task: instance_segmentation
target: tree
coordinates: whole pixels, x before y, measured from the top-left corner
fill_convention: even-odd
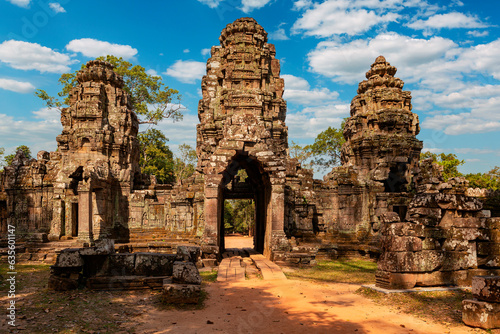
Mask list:
[[[469,186],[475,188],[482,188],[496,190],[500,190],[500,167],[496,166],[493,169],[486,173],[470,173],[464,176],[469,182]]]
[[[172,182],[175,180],[174,171],[174,163],[173,154],[166,144],[168,140],[162,132],[156,129],[148,129],[147,131],[138,135],[140,146],[140,160],[139,162],[142,172],[146,174],[151,174],[156,176],[158,182],[162,184]]]
[[[145,68],[138,65],[133,66],[132,64],[120,58],[110,55],[97,58],[97,60],[104,60],[114,65],[114,71],[122,76],[124,80],[124,90],[129,93],[132,104],[132,110],[138,115],[140,123],[156,124],[163,119],[181,120],[183,108],[180,103],[180,96],[177,90],[172,89],[164,85],[161,77],[147,74]],[[40,89],[36,90],[35,95],[45,101],[47,107],[52,108],[61,109],[69,104],[69,94],[72,88],[77,85],[77,71],[70,73],[65,73],[60,77],[59,82],[63,87],[56,97],[51,96],[45,91]],[[85,68],[84,64],[81,68]]]
[[[445,182],[450,178],[454,177],[463,176],[458,170],[458,166],[462,165],[466,162],[463,160],[459,160],[456,155],[451,153],[447,154],[443,153],[437,154],[426,151],[428,152],[421,153],[420,160],[428,158],[432,158],[432,161],[439,165],[443,166],[443,178]]]
[[[317,166],[321,169],[328,169],[340,164],[341,153],[341,148],[345,141],[343,134],[345,120],[342,124],[340,129],[329,127],[318,135],[312,145],[307,145],[304,149],[313,157],[312,164]]]
[[[2,160],[3,160],[3,156],[5,152],[5,149],[2,147],[0,147],[0,173],[3,169],[4,163]]]
[[[308,158],[309,158],[311,154],[305,147],[298,144],[293,141],[291,141],[291,145],[289,147],[290,156],[297,159],[299,163],[303,166],[309,168],[311,167],[311,162],[307,163],[306,162]]]
[[[8,167],[9,166],[12,164],[12,163],[16,155],[17,151],[22,150],[24,154],[27,159],[31,159],[32,158],[31,153],[31,151],[29,147],[25,145],[21,145],[17,147],[13,153],[6,156],[5,157],[4,159]]]
[[[187,178],[191,176],[194,172],[197,159],[196,151],[188,144],[181,144],[178,149],[180,153],[176,156],[174,164],[174,170],[175,178],[178,183],[181,183],[182,180]]]

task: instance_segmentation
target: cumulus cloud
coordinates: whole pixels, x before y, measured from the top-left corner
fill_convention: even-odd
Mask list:
[[[201,50],[201,54],[204,56],[210,56],[211,54],[211,48],[205,48]]]
[[[326,88],[318,88],[310,89],[309,83],[305,79],[295,76],[286,74],[281,76],[285,81],[285,86],[284,99],[291,103],[295,103],[301,105],[319,105],[336,100],[338,97],[338,92],[333,92]]]
[[[64,13],[67,11],[58,3],[49,3],[49,7],[56,13]]]
[[[396,33],[385,33],[370,39],[360,39],[347,43],[343,43],[335,41],[328,41],[320,42],[315,49],[308,54],[308,58],[311,71],[331,78],[335,81],[352,84],[360,81],[364,78],[364,74],[369,68],[369,64],[372,64],[377,56],[384,55],[389,63],[403,69],[405,80],[428,75],[429,64],[441,61],[457,46],[453,41],[440,37],[433,37],[429,39],[421,39],[400,35]]]
[[[9,2],[17,6],[25,8],[28,8],[30,4],[31,0],[6,0]]]
[[[285,31],[284,28],[278,28],[277,30],[269,34],[268,36],[270,40],[288,40],[291,39],[287,36]]]
[[[215,8],[224,0],[197,0],[201,3],[206,5],[211,8]]]
[[[10,79],[0,78],[0,88],[3,89],[19,93],[31,93],[36,88],[29,82],[24,82]]]
[[[500,131],[500,121],[483,119],[483,118],[474,117],[472,113],[461,113],[457,114],[438,115],[431,117],[427,117],[422,123],[422,128],[438,130],[442,131],[448,135],[456,135],[476,133],[482,133],[494,131]]]
[[[413,22],[407,24],[408,27],[416,30],[425,30],[428,32],[437,29],[437,30],[445,28],[449,29],[454,28],[486,28],[490,26],[480,21],[478,17],[471,15],[466,15],[462,13],[458,12],[450,12],[452,13],[438,14],[434,15],[424,20],[420,19]]]
[[[486,30],[482,31],[472,30],[474,31],[468,31],[467,34],[474,37],[484,37],[489,35],[489,31]]]
[[[53,109],[43,108],[33,112],[36,121],[20,120],[5,114],[0,114],[0,141],[7,152],[12,152],[18,145],[26,145],[31,148],[32,153],[36,154],[39,150],[46,150],[48,151],[55,150],[56,146],[55,137],[61,133],[62,129],[59,112]]]
[[[146,69],[146,73],[149,75],[154,76],[159,76],[159,75],[156,70],[152,69],[148,69],[147,71]]]
[[[138,52],[138,50],[128,45],[115,44],[90,38],[84,38],[80,39],[76,39],[71,41],[66,45],[66,49],[75,52],[81,53],[85,56],[94,58],[100,56],[113,55],[117,57],[121,57],[128,60],[133,58]]]
[[[240,8],[243,12],[248,13],[254,10],[254,9],[258,9],[263,7],[268,4],[271,0],[242,0],[242,7]]]
[[[69,55],[57,52],[47,47],[41,46],[40,44],[14,40],[8,40],[0,44],[0,61],[7,64],[12,68],[24,70],[37,70],[41,72],[46,72],[59,73],[68,72],[70,69],[69,65],[73,64],[77,60],[72,60]]]
[[[204,62],[200,62],[191,60],[183,61],[185,60],[177,60],[174,64],[169,67],[164,74],[175,78],[181,82],[185,83],[194,84],[196,80],[200,80],[206,73],[206,65]]]
[[[388,5],[389,1],[358,1],[336,0],[330,0],[322,3],[315,3],[311,6],[310,2],[304,1],[295,4],[295,8],[308,8],[303,15],[296,21],[292,27],[292,33],[304,33],[305,35],[323,37],[345,34],[350,35],[356,35],[368,31],[373,27],[380,24],[386,24],[392,22],[397,22],[400,16],[397,12],[386,12],[379,9]]]

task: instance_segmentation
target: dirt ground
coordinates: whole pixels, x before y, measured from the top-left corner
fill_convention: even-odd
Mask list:
[[[394,307],[381,306],[355,292],[361,285],[340,283],[320,283],[297,279],[290,279],[283,281],[266,281],[253,274],[244,282],[204,282],[203,286],[206,296],[203,306],[184,307],[180,309],[161,305],[159,291],[90,291],[86,289],[67,292],[53,292],[46,289],[48,268],[23,277],[17,299],[18,311],[17,328],[7,326],[6,319],[0,320],[0,333],[39,333],[232,333],[358,333],[411,333],[434,334],[487,333],[482,330],[456,325],[448,325],[406,314]],[[7,305],[7,293],[1,292],[0,305]],[[235,240],[231,240],[233,248],[239,245]]]

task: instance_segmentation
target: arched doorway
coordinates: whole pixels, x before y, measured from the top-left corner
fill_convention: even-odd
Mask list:
[[[264,253],[269,246],[270,241],[266,231],[270,231],[267,214],[271,190],[269,179],[267,175],[261,168],[259,162],[251,158],[247,155],[240,154],[233,158],[224,172],[218,200],[219,209],[218,230],[218,245],[222,252],[225,248],[224,237],[225,233],[224,218],[224,201],[229,200],[244,199],[253,200],[255,210],[254,215],[253,238],[253,247],[257,252]]]

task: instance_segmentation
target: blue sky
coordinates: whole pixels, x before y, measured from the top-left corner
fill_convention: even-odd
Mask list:
[[[350,100],[356,95],[357,86],[378,55],[384,55],[390,63],[398,68],[397,76],[405,82],[405,89],[412,92],[413,112],[418,114],[421,126],[420,140],[424,140],[424,150],[456,154],[467,163],[460,169],[464,172],[485,172],[500,164],[500,13],[495,1],[452,0],[448,1],[418,0],[223,0],[139,1],[13,0],[0,0],[0,145],[9,153],[20,144],[29,145],[34,153],[40,150],[56,150],[55,138],[62,129],[57,111],[46,109],[33,92],[39,88],[56,95],[60,88],[57,81],[62,73],[76,70],[85,62],[101,55],[114,54],[146,68],[150,73],[162,76],[167,85],[182,93],[182,104],[187,108],[183,122],[174,123],[167,121],[159,125],[169,139],[173,153],[182,142],[195,146],[195,129],[201,81],[211,46],[219,44],[218,38],[225,25],[240,17],[251,16],[268,32],[268,42],[276,45],[276,56],[281,62],[281,74],[285,79],[285,98],[288,104],[287,122],[290,140],[302,144],[312,143],[317,134],[330,126],[338,127],[343,117],[348,117]]]

